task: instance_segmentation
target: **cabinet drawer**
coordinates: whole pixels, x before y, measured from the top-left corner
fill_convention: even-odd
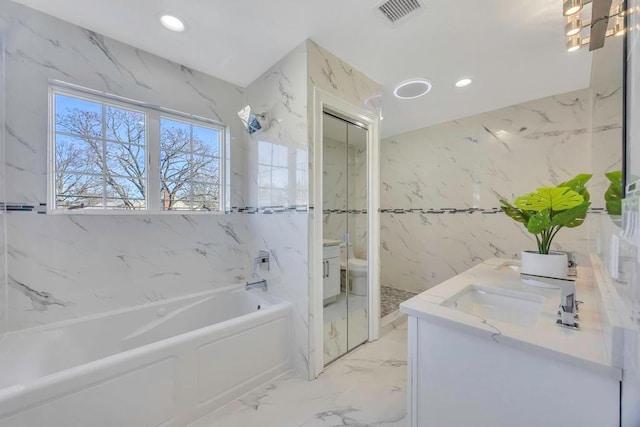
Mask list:
[[[338,245],[334,245],[332,246],[327,246],[323,247],[323,259],[333,258],[336,257],[340,257],[340,246]]]

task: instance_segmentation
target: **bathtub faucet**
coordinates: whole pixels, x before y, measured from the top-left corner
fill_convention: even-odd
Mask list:
[[[259,288],[263,288],[263,291],[267,291],[268,289],[267,281],[265,280],[262,280],[254,282],[251,283],[247,282],[244,289],[249,290]]]

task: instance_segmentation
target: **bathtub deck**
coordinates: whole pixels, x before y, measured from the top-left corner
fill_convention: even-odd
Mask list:
[[[240,427],[257,426],[266,427],[358,425],[369,425],[399,427],[406,425],[406,346],[407,332],[405,324],[383,336],[379,341],[364,346],[331,365],[317,380],[311,382],[289,375],[280,378],[265,387],[260,388],[218,410],[190,427]]]

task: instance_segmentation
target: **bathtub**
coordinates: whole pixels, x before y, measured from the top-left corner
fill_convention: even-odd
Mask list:
[[[261,290],[248,291],[238,286],[223,289],[71,321],[9,333],[0,341],[0,427],[75,426],[185,426],[245,393],[290,369],[290,304],[273,299]]]

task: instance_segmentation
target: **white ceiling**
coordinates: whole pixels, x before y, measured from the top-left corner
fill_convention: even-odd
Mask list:
[[[584,49],[569,55],[564,48],[562,0],[424,0],[424,10],[394,28],[382,20],[375,8],[381,0],[105,0],[101,1],[73,0],[14,0],[23,4],[126,43],[245,87],[306,38],[310,38],[383,85],[383,136],[390,136],[429,125],[563,92],[584,88],[589,86],[591,55]],[[433,81],[433,90],[424,98],[400,101],[392,96],[394,84],[412,77],[424,77]],[[189,31],[180,34],[167,31],[157,21],[162,12],[171,12],[185,19]],[[463,89],[454,88],[454,82],[463,77],[473,78],[473,85]]]

